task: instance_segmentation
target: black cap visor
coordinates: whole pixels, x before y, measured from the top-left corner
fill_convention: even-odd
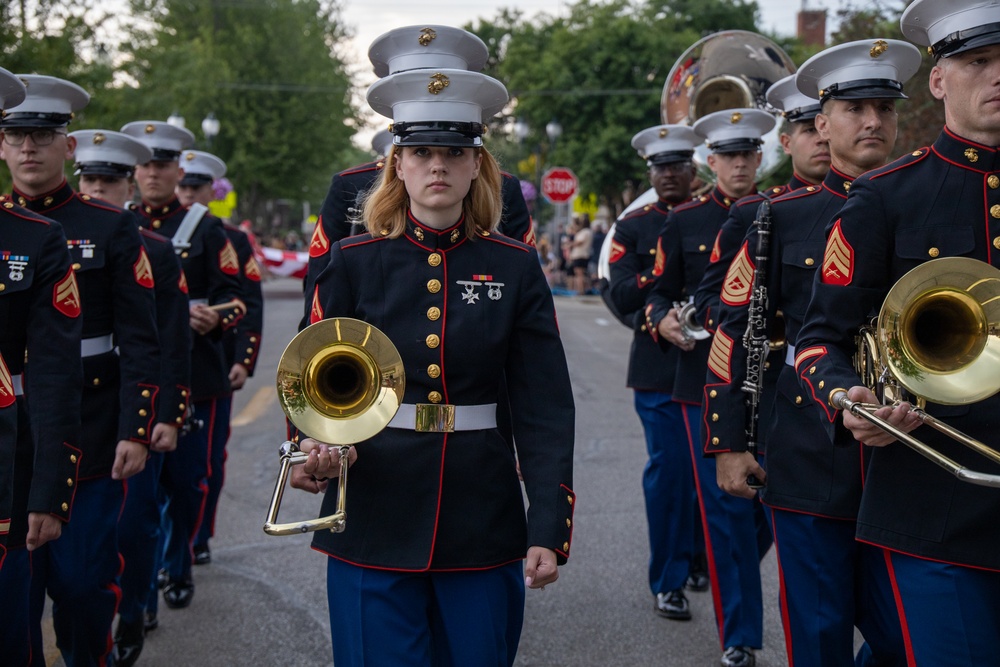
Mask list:
[[[185,172],[185,173],[179,183],[180,186],[198,187],[212,183],[213,179],[210,175]]]
[[[724,140],[713,143],[708,146],[711,152],[721,154],[729,153],[752,152],[758,152],[763,142],[759,139],[741,138],[735,139]]]
[[[0,128],[16,128],[21,127],[44,128],[57,128],[67,126],[72,119],[72,114],[47,113],[29,112],[5,112],[0,121]]]
[[[670,151],[658,153],[653,155],[647,156],[647,166],[667,164],[688,161],[692,160],[694,151]]]
[[[813,120],[821,111],[821,105],[817,104],[797,108],[784,112],[783,115],[784,119],[790,122],[801,122]]]
[[[930,47],[930,53],[936,58],[949,57],[967,51],[1000,43],[1000,23],[990,23],[950,34]]]
[[[107,162],[88,162],[84,163],[76,163],[74,172],[78,175],[84,174],[89,175],[100,175],[124,178],[130,178],[134,172],[134,166],[125,165]]]
[[[821,103],[829,99],[853,100],[860,99],[909,99],[902,91],[902,84],[898,81],[886,79],[865,79],[834,84],[821,91]]]
[[[481,137],[485,131],[485,127],[482,123],[441,121],[429,122],[405,122],[393,123],[391,131],[394,135],[393,143],[398,146],[416,146],[429,145],[451,147],[479,147],[483,146]]]

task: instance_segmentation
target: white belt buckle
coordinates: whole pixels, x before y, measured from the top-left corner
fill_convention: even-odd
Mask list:
[[[415,414],[414,431],[421,432],[450,433],[455,431],[455,406],[448,404],[415,404]]]

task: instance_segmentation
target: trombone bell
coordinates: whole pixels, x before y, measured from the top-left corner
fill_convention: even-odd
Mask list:
[[[305,462],[309,456],[291,442],[285,442],[280,449],[280,470],[263,530],[270,535],[287,535],[326,529],[339,533],[346,527],[346,486],[350,445],[371,438],[386,427],[396,413],[403,399],[405,378],[401,357],[389,338],[377,328],[357,319],[336,318],[318,322],[299,332],[287,346],[278,363],[277,388],[280,405],[291,423],[305,433],[321,441],[339,446],[340,466],[336,512],[329,516],[292,523],[278,523],[278,514],[285,485],[292,468]]]

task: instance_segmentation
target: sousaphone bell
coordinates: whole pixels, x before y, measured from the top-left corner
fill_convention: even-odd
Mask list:
[[[287,346],[279,361],[276,380],[279,403],[291,423],[306,435],[338,447],[340,454],[337,507],[333,515],[291,523],[278,523],[278,513],[287,478],[292,467],[304,463],[308,457],[294,442],[286,441],[280,447],[280,470],[263,529],[268,535],[288,535],[326,529],[341,533],[346,525],[346,487],[350,446],[373,437],[388,425],[402,402],[405,384],[405,376],[401,357],[390,339],[377,328],[363,321],[347,318],[334,318],[317,322],[298,333]]]

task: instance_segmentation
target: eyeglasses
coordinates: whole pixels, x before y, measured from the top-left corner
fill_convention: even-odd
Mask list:
[[[674,162],[663,164],[655,164],[650,167],[651,171],[659,173],[666,172],[674,174],[680,174],[688,172],[691,170],[692,164],[690,161],[683,161],[679,162]]]
[[[11,128],[3,131],[4,141],[11,146],[21,146],[29,135],[34,145],[40,147],[51,145],[58,135],[64,135],[67,133],[49,129],[41,129],[27,130],[15,128]]]

